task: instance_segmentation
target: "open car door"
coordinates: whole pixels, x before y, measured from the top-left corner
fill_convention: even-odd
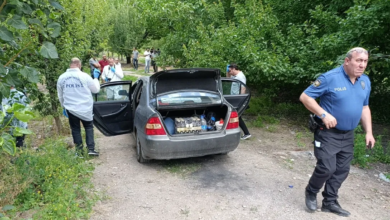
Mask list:
[[[99,93],[93,95],[94,99],[93,112],[94,113],[93,120],[94,124],[103,134],[107,136],[111,136],[128,133],[132,132],[133,126],[133,116],[131,96],[130,92],[132,81],[116,81],[102,84]]]
[[[238,80],[230,78],[227,78],[223,77],[222,79],[221,77],[222,87],[222,93],[226,101],[227,100],[237,111],[239,116],[243,114],[243,113],[248,107],[251,95],[250,92],[249,88],[245,84]]]

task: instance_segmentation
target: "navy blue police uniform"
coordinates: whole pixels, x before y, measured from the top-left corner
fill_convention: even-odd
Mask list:
[[[337,124],[335,128],[327,129],[324,127],[318,127],[314,133],[314,152],[317,162],[315,169],[305,190],[310,193],[318,193],[324,184],[326,185],[322,194],[324,198],[323,203],[326,205],[337,200],[338,191],[341,185],[348,175],[350,168],[350,163],[353,157],[354,135],[354,130],[357,126],[361,118],[363,107],[368,105],[371,88],[371,84],[367,75],[363,74],[353,84],[342,66],[340,66],[323,74],[310,86],[303,92],[313,99],[320,98],[320,106],[327,112],[324,116],[328,113],[334,116],[337,120]],[[321,119],[317,117],[317,121],[323,123]]]

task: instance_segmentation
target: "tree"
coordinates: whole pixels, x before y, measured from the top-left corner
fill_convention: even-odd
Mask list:
[[[43,73],[42,82],[46,87],[47,92],[34,91],[34,97],[39,100],[35,103],[35,108],[43,115],[52,115],[55,120],[58,133],[62,132],[62,124],[60,118],[62,110],[57,95],[57,79],[69,66],[71,58],[76,57],[82,58],[89,57],[92,45],[96,48],[102,38],[96,36],[103,35],[105,24],[97,19],[107,12],[104,10],[109,1],[87,0],[75,0],[71,1],[61,0],[60,2],[65,10],[61,13],[51,17],[46,21],[50,23],[55,23],[62,27],[57,38],[53,39],[53,43],[57,48],[60,59],[54,60],[43,60],[35,61],[35,66]],[[91,44],[92,39],[96,40]]]

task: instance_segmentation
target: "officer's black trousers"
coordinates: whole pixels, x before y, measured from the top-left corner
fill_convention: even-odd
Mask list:
[[[353,130],[349,131],[346,133],[336,133],[325,129],[323,130],[317,129],[314,135],[314,153],[317,160],[316,167],[306,189],[309,192],[314,193],[318,193],[325,183],[324,190],[322,194],[324,198],[324,203],[325,203],[337,200],[338,191],[341,185],[348,175],[350,168],[350,163],[353,157],[354,134]]]

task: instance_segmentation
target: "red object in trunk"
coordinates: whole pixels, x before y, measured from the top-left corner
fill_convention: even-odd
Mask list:
[[[237,111],[232,111],[227,125],[226,129],[234,129],[239,127],[239,120]]]
[[[166,133],[159,118],[160,117],[150,117],[145,127],[145,131],[146,135],[166,135]]]

